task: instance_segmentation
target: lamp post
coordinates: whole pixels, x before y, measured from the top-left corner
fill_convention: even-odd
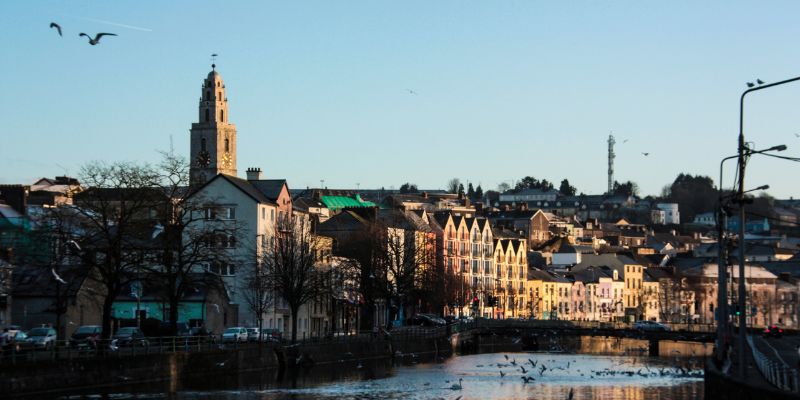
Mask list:
[[[725,233],[727,225],[727,214],[725,210],[725,199],[732,196],[724,196],[723,181],[723,167],[725,162],[739,157],[738,154],[723,158],[720,163],[720,169],[718,191],[718,206],[716,220],[718,232],[718,287],[717,310],[717,360],[721,361],[725,358],[728,330],[728,319],[729,315],[728,306],[728,289],[727,285],[728,281],[728,270],[726,250],[724,245],[725,241]],[[758,150],[747,150],[746,156],[765,153],[773,151],[784,151],[787,147],[784,145],[778,145],[766,149]],[[757,190],[768,189],[767,185],[754,189]]]
[[[739,375],[741,379],[746,378],[745,351],[746,346],[745,342],[746,328],[746,313],[745,284],[744,280],[745,270],[745,254],[744,245],[745,225],[744,192],[744,178],[748,152],[744,138],[743,129],[743,121],[744,103],[745,97],[748,93],[773,87],[789,83],[800,80],[800,76],[769,84],[765,84],[750,88],[744,91],[740,98],[740,111],[739,126],[738,149],[738,194],[737,198],[740,203],[739,212],[740,219],[739,232],[740,241],[739,246],[739,278],[738,287],[740,312],[739,319],[738,359]]]

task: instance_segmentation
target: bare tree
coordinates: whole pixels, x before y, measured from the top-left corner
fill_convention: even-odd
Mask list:
[[[245,302],[248,308],[256,317],[257,324],[259,328],[259,350],[261,351],[263,340],[264,316],[269,310],[273,303],[273,293],[269,277],[262,265],[258,265],[250,271],[245,280],[242,293]]]
[[[77,242],[81,248],[81,258],[85,267],[89,269],[87,273],[88,278],[96,282],[101,289],[99,296],[102,306],[102,336],[108,339],[111,335],[112,306],[115,299],[128,284],[137,279],[136,271],[141,265],[148,250],[142,242],[150,233],[151,226],[150,216],[154,205],[159,203],[165,195],[151,188],[157,180],[157,174],[151,166],[122,162],[110,164],[95,162],[83,167],[80,174],[82,182],[90,188],[76,196],[77,210],[80,215]]]
[[[284,299],[290,308],[292,323],[292,343],[297,340],[297,321],[299,308],[326,293],[324,274],[317,267],[320,246],[318,238],[311,234],[308,221],[293,218],[285,221],[279,221],[279,232],[276,236],[274,244],[266,249],[261,258],[260,262],[264,269],[265,276],[269,286],[274,290],[275,296]]]
[[[154,206],[157,218],[150,235],[152,246],[155,251],[154,256],[142,267],[146,270],[147,278],[159,288],[157,293],[169,307],[170,334],[177,335],[177,324],[179,320],[179,305],[191,289],[199,285],[207,287],[218,280],[209,280],[203,270],[210,266],[232,263],[232,257],[229,250],[239,245],[236,227],[233,221],[220,220],[208,221],[209,217],[223,213],[218,202],[213,199],[192,197],[194,187],[190,187],[189,172],[190,166],[186,160],[171,153],[162,153],[162,159],[156,169],[157,177],[155,189],[164,194]]]
[[[458,193],[458,190],[461,185],[461,180],[457,178],[453,178],[448,181],[447,185],[447,189],[449,193]]]

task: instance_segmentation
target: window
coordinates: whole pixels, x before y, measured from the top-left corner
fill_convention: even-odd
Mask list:
[[[235,208],[233,207],[225,207],[221,209],[222,213],[222,218],[227,219],[235,219]]]
[[[224,122],[224,110],[220,110],[220,121],[223,122]],[[227,144],[226,146],[226,152],[227,150]],[[226,141],[227,143],[227,140]]]
[[[275,214],[274,209],[271,209],[270,212],[270,217],[271,221],[274,221],[275,219]]]
[[[208,220],[215,219],[216,217],[216,209],[212,207],[209,207],[205,209],[205,219]]]
[[[225,148],[225,152],[229,152],[230,151],[229,144],[229,139],[226,138],[224,144]]]
[[[216,274],[226,276],[230,276],[235,275],[235,269],[234,265],[226,262],[217,261],[212,263],[209,267],[209,271]]]
[[[210,100],[210,95],[211,97],[210,93],[211,93],[210,91],[206,91],[206,95],[205,100]]]
[[[201,138],[201,144],[200,142],[201,151],[206,151],[206,140],[205,138]]]
[[[210,120],[210,111],[209,109],[205,109],[205,122],[209,122]]]

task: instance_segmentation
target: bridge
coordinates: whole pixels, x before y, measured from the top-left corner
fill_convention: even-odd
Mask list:
[[[476,321],[454,325],[452,331],[463,335],[462,339],[467,340],[476,336],[491,335],[518,336],[523,339],[530,338],[546,338],[570,336],[607,337],[625,338],[649,341],[648,351],[650,355],[657,356],[659,352],[659,341],[684,341],[706,343],[713,343],[716,337],[715,326],[711,325],[689,324],[668,324],[669,330],[647,330],[635,329],[632,324],[624,323],[609,323],[590,321],[523,320],[503,319],[481,319]]]

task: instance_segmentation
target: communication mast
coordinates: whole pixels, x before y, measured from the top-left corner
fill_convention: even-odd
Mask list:
[[[614,148],[615,140],[613,134],[609,134],[608,141],[608,186],[607,193],[611,194],[613,190],[613,185],[614,181],[613,177],[614,171],[614,161],[615,157]]]

